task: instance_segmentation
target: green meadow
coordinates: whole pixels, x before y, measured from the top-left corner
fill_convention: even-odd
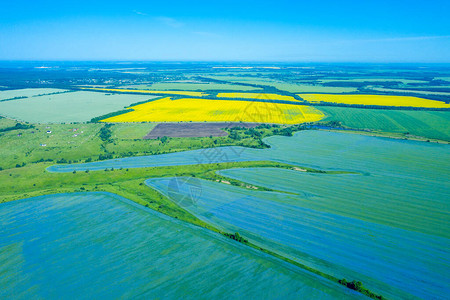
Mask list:
[[[34,124],[31,128],[23,129],[14,129],[17,122],[7,118],[0,118],[0,164],[0,168],[5,169],[15,168],[17,166],[45,161],[57,161],[63,159],[68,162],[81,162],[87,160],[97,160],[101,159],[148,155],[174,152],[212,147],[237,145],[254,147],[258,147],[260,143],[258,138],[247,134],[242,130],[238,141],[227,136],[217,137],[170,138],[164,141],[158,139],[146,140],[142,138],[155,127],[156,123],[120,123],[107,127],[108,137],[102,139],[101,129],[106,128],[105,124],[98,123],[66,124]],[[270,134],[271,129],[261,129],[261,131]],[[9,128],[14,130],[2,131]]]

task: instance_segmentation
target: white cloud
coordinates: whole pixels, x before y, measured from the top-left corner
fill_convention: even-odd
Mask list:
[[[142,12],[134,10],[133,11],[134,13],[139,15],[146,16],[149,14]]]
[[[169,17],[157,17],[156,20],[162,23],[167,26],[174,28],[179,28],[185,25],[181,22],[173,18]]]

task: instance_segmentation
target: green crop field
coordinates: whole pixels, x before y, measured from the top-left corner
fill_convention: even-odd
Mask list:
[[[35,88],[32,88],[28,89],[24,89],[0,91],[0,101],[5,100],[12,99],[18,97],[22,97],[26,98],[33,97],[41,95],[46,95],[56,93],[66,92],[66,90],[57,89],[51,88],[41,88],[37,89]]]
[[[141,139],[151,131],[158,123],[122,123],[112,127],[112,139],[128,140]]]
[[[278,83],[273,85],[274,86],[279,89],[294,93],[298,92],[299,93],[350,93],[355,92],[358,90],[356,88],[348,87],[331,87],[323,86],[319,84],[315,85],[301,84]]]
[[[441,92],[427,91],[415,90],[397,89],[381,88],[375,87],[371,87],[371,89],[375,91],[388,92],[403,93],[422,94],[439,95],[450,96],[450,93],[446,92]]]
[[[440,80],[449,81],[450,83],[450,77],[435,77],[436,80]]]
[[[320,93],[346,93],[355,92],[358,90],[356,88],[348,87],[332,87],[322,86],[318,81],[317,85],[307,84],[298,84],[275,80],[268,78],[263,78],[248,76],[250,77],[228,76],[208,76],[206,77],[218,80],[222,80],[231,82],[252,84],[263,85],[277,88],[277,89],[293,93],[309,93],[313,92]]]
[[[237,75],[230,74],[226,75],[211,75],[205,76],[205,77],[213,79],[226,81],[235,82],[239,82],[255,84],[267,84],[273,82],[277,82],[274,80],[272,80],[268,78],[262,78],[255,74],[255,75],[250,74],[249,76],[240,76],[243,74],[237,73]]]
[[[445,111],[428,111],[392,110],[370,109],[349,108],[339,107],[319,107],[327,116],[326,121],[341,121],[343,125],[353,128],[360,129],[367,129],[384,132],[402,134],[407,133],[419,136],[450,141],[450,112]]]
[[[372,78],[368,77],[370,78],[352,78],[344,79],[340,78],[330,79],[319,80],[320,83],[325,83],[338,81],[341,82],[400,82],[404,84],[415,83],[426,83],[426,81],[422,80],[414,80],[399,78]]]
[[[200,83],[178,82],[161,82],[148,85],[133,85],[121,86],[120,88],[138,89],[159,90],[157,91],[166,90],[180,90],[195,91],[199,90],[203,91],[214,90],[230,90],[251,91],[260,90],[260,89],[252,87],[235,84],[230,84],[208,83]]]
[[[94,298],[135,298],[156,299],[168,291],[173,298],[184,298],[188,295],[193,298],[224,299],[242,298],[242,291],[235,286],[244,285],[246,294],[256,298],[292,299],[301,290],[304,297],[338,299],[344,295],[350,299],[359,299],[356,295],[342,286],[330,284],[327,280],[318,278],[312,274],[293,268],[289,264],[265,257],[254,251],[237,243],[230,243],[228,238],[165,217],[142,207],[137,207],[125,199],[109,193],[71,193],[44,196],[2,205],[1,213],[2,219],[2,242],[9,245],[1,248],[0,255],[2,275],[0,279],[0,297],[27,299],[39,294],[55,299],[70,298],[85,298],[87,292]],[[16,280],[17,276],[27,280]],[[28,272],[31,265],[34,272]],[[30,255],[31,249],[37,249]],[[87,288],[72,288],[81,286]],[[89,245],[88,252],[85,245]]]
[[[19,120],[35,123],[53,123],[76,122],[85,122],[95,117],[120,110],[129,105],[134,103],[156,98],[156,96],[146,95],[110,94],[92,92],[80,91],[78,92],[72,92],[42,96],[0,102],[0,115]],[[26,94],[27,90],[22,90],[22,92],[14,94],[18,96]]]

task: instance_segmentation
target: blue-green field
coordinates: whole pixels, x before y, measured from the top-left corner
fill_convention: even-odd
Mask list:
[[[450,212],[448,204],[450,185],[450,149],[448,145],[363,136],[359,135],[318,131],[304,131],[289,137],[276,136],[264,139],[272,148],[260,150],[228,147],[215,150],[227,155],[216,155],[214,161],[271,160],[324,170],[354,171],[359,174],[322,174],[283,169],[265,168],[234,169],[221,171],[222,175],[254,185],[271,188],[280,192],[264,192],[219,183],[200,180],[201,192],[191,206],[183,204],[181,199],[193,196],[188,184],[175,193],[171,191],[172,178],[159,178],[147,180],[147,184],[165,194],[200,218],[228,231],[238,231],[254,242],[305,264],[341,278],[362,280],[372,290],[392,298],[416,297],[441,298],[447,289],[446,279],[450,274],[450,233]],[[66,172],[88,169],[97,170],[106,168],[193,164],[209,157],[202,150],[155,156],[98,162],[89,164],[55,166],[51,170]]]
[[[314,299],[347,298],[359,298],[357,294],[339,285],[327,281],[284,262],[267,256],[224,237],[170,218],[141,207],[113,194],[101,193],[78,193],[49,195],[2,204],[0,208],[0,299],[54,299],[157,298],[163,295],[165,299],[258,298],[295,299],[300,296]]]

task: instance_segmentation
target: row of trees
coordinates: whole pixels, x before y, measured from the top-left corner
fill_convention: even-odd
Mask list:
[[[5,132],[15,130],[24,130],[34,128],[34,125],[23,124],[21,123],[16,123],[15,126],[8,127],[1,129],[0,128],[0,132]]]
[[[350,282],[348,281],[345,278],[338,281],[338,282],[346,287],[359,292],[371,298],[376,299],[381,299],[379,300],[385,299],[382,295],[378,295],[374,293],[365,287],[364,288],[363,284],[359,281],[354,280]]]
[[[228,237],[241,243],[248,243],[248,240],[244,239],[240,234],[236,232],[235,234],[224,233],[224,235]]]

